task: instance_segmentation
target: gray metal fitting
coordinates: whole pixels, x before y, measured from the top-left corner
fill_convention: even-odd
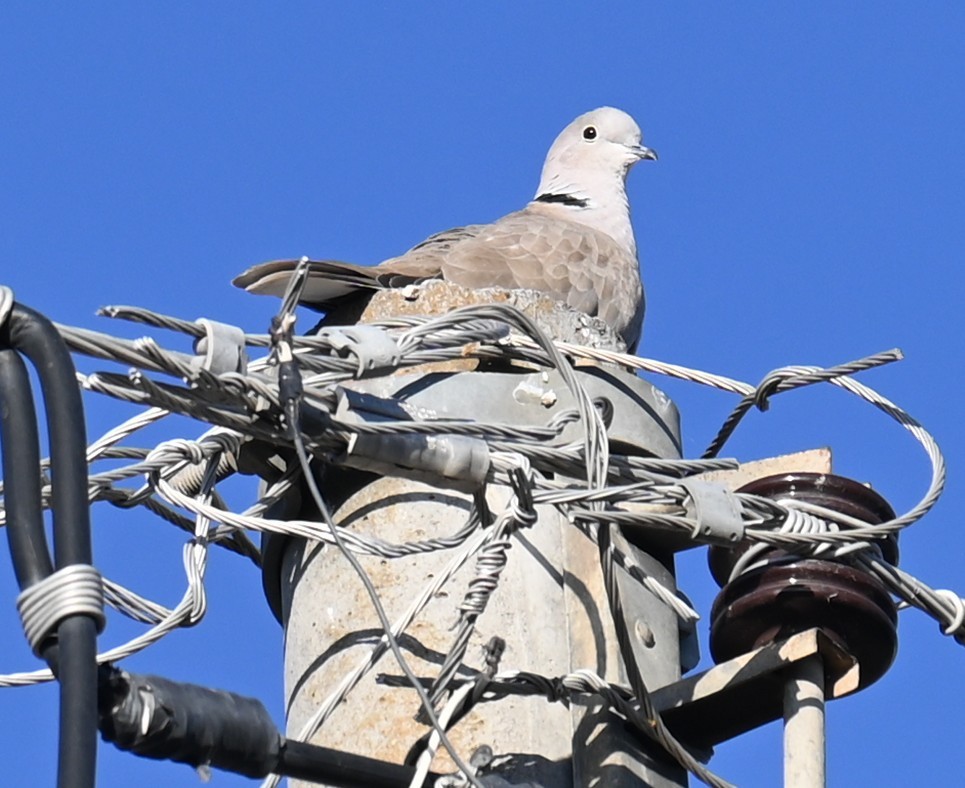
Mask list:
[[[742,508],[734,493],[721,483],[697,479],[683,479],[679,483],[689,493],[685,505],[688,516],[696,520],[698,524],[694,537],[704,542],[732,547],[744,536],[744,526],[741,514]]]
[[[360,379],[371,375],[382,374],[388,370],[394,370],[398,365],[401,358],[401,352],[395,340],[382,328],[372,325],[359,324],[351,326],[323,328],[316,336],[328,341],[335,352],[342,358],[354,357],[358,365],[355,377]]]

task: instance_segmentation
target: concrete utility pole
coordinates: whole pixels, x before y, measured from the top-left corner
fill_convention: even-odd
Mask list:
[[[686,482],[702,528],[716,528],[720,543],[709,550],[711,570],[723,589],[711,609],[711,653],[718,665],[681,680],[697,661],[672,609],[624,566],[631,566],[674,594],[674,552],[693,543],[641,529],[626,533],[611,524],[607,533],[617,555],[611,589],[620,606],[615,628],[596,542],[551,506],[537,506],[535,521],[497,545],[505,562],[487,606],[478,615],[457,678],[475,678],[486,669],[485,645],[503,641],[498,667],[556,678],[583,668],[619,685],[644,686],[667,731],[698,755],[709,755],[715,745],[782,716],[785,721],[785,781],[788,788],[819,788],[825,784],[824,702],[867,687],[887,671],[897,649],[896,606],[884,586],[870,574],[847,564],[770,548],[732,578],[737,561],[754,543],[739,540],[726,489],[776,500],[794,498],[874,525],[895,518],[888,503],[867,486],[832,474],[830,452],[818,450],[745,464],[735,471],[709,473]],[[398,764],[411,762],[425,750],[426,725],[416,719],[421,705],[391,655],[362,677],[383,632],[360,580],[335,548],[272,536],[265,552],[265,589],[286,630],[286,688],[289,736],[298,739],[319,710],[331,711],[313,743]],[[687,773],[661,749],[589,694],[572,697],[568,706],[530,694],[477,703],[448,732],[463,759],[488,752],[482,783],[580,788],[587,786],[679,788],[687,785]],[[573,410],[576,401],[559,372],[518,361],[465,359],[354,382],[345,397],[350,417],[376,420],[394,409],[424,422],[441,419],[533,428]],[[511,488],[489,485],[484,502],[478,486],[454,486],[410,464],[404,474],[389,455],[365,453],[336,467],[319,467],[319,483],[341,531],[399,544],[447,538],[464,528],[472,511],[499,514],[511,500]],[[453,647],[461,607],[483,568],[503,565],[479,551],[471,557],[463,545],[404,557],[358,556],[394,622],[439,578],[428,605],[397,639],[416,675],[431,686]],[[608,440],[622,454],[674,459],[681,457],[675,405],[646,382],[617,366],[587,364],[574,366],[581,386],[593,400],[608,402]],[[390,291],[377,295],[362,320],[409,314],[432,315],[470,304],[507,303],[529,314],[554,338],[602,348],[619,347],[606,327],[534,293],[476,293],[436,281],[415,292]],[[570,420],[559,438],[562,443],[584,440],[583,424]],[[285,516],[311,519],[319,514],[293,499]],[[881,555],[891,564],[898,560],[894,538],[881,540]],[[438,774],[456,770],[442,749],[431,766]],[[343,704],[332,701],[345,686],[355,687]]]
[[[483,668],[483,646],[495,636],[507,643],[499,667],[556,676],[587,667],[612,682],[627,683],[606,599],[596,544],[551,507],[538,507],[538,523],[514,535],[499,585],[479,619],[465,659],[469,667]],[[651,742],[638,735],[598,703],[574,701],[569,708],[541,697],[514,696],[477,706],[449,732],[454,745],[466,756],[488,745],[496,756],[489,772],[542,786],[686,786],[686,773]],[[285,657],[288,734],[294,737],[348,673],[365,660],[382,633],[361,583],[336,549],[293,539],[281,544],[273,537],[280,564],[265,574],[269,596],[275,595],[285,628]],[[353,389],[381,397],[397,397],[431,415],[514,425],[545,425],[555,414],[574,405],[559,373],[525,367],[467,362],[359,382]],[[338,522],[346,530],[398,543],[453,535],[466,521],[473,494],[377,473],[342,468],[323,472],[320,483]],[[413,690],[376,683],[373,675],[401,673],[390,653],[368,674],[311,742],[399,763],[428,728],[415,720],[419,702]],[[672,402],[646,382],[622,369],[592,365],[576,370],[592,397],[606,397],[615,409],[609,435],[622,452],[669,458],[680,457],[678,417]],[[681,678],[678,618],[666,605],[621,569],[617,578],[637,663],[647,687],[661,687]],[[399,639],[415,674],[432,681],[452,643],[457,610],[475,570],[475,559],[470,559]],[[431,580],[443,572],[458,549],[392,559],[358,556],[375,583],[391,620],[396,619]],[[604,326],[536,295],[495,293],[487,298],[520,307],[557,339],[615,349],[619,344]],[[485,302],[486,296],[439,282],[428,284],[415,298],[394,291],[377,295],[362,321],[398,314],[438,314],[469,303]],[[618,547],[631,553],[635,563],[669,589],[675,589],[673,551],[653,541],[629,542],[617,531]],[[498,512],[508,493],[494,488],[487,503]],[[453,770],[443,751],[432,764],[435,771]],[[579,438],[581,425],[573,424],[564,437]]]

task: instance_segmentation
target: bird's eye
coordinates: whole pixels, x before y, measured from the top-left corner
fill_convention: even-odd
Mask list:
[[[597,136],[597,130],[595,126],[587,126],[583,131],[583,138],[590,141],[594,140]]]

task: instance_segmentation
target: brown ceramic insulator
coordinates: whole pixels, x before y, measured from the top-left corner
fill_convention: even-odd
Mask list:
[[[834,475],[808,472],[797,472],[777,475],[758,479],[738,489],[739,493],[747,493],[773,499],[796,499],[836,511],[874,525],[893,519],[896,515],[889,503],[870,487],[848,478]],[[722,586],[726,583],[735,562],[752,544],[748,542],[743,542],[734,548],[711,547],[708,552],[708,560],[711,572],[718,584]],[[898,548],[896,536],[891,536],[878,542],[885,560],[895,566],[898,562]],[[768,552],[770,560],[794,560],[787,552],[777,549]]]
[[[847,652],[856,658],[860,667],[860,687],[865,687],[881,677],[891,665],[897,650],[897,610],[888,592],[875,578],[850,566],[834,562],[807,559],[790,563],[769,565],[743,574],[727,585],[717,597],[711,611],[710,651],[716,663],[722,662],[754,649],[817,626],[841,643]]]
[[[861,688],[883,676],[893,660],[897,649],[897,611],[891,596],[876,578],[849,565],[833,561],[805,558],[775,548],[760,557],[768,563],[748,570],[723,587],[711,610],[710,650],[717,663],[816,626],[838,640],[859,662]],[[738,491],[775,499],[794,498],[831,509],[872,524],[882,523],[896,516],[888,503],[870,488],[852,480],[828,474],[794,473],[764,478],[744,486]],[[709,558],[712,572],[720,584],[725,583],[738,557],[751,546],[747,542],[734,549],[711,548]],[[897,563],[897,540],[890,538],[880,542],[884,558],[892,563]]]

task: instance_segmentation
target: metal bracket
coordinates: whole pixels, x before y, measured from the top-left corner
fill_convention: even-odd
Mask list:
[[[389,421],[414,421],[414,415],[409,409],[403,406],[403,401],[399,399],[382,397],[356,390],[343,387],[336,387],[336,406],[334,418],[345,423],[383,423]]]
[[[655,706],[672,732],[693,747],[709,747],[782,717],[785,686],[792,667],[818,654],[824,665],[826,698],[833,699],[852,693],[859,688],[859,667],[856,659],[836,641],[818,629],[810,629],[784,640],[749,652],[701,673],[654,690],[651,696]]]

